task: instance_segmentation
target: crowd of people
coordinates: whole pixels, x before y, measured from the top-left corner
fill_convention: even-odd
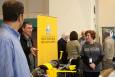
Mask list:
[[[0,77],[29,77],[31,76],[30,72],[34,69],[35,69],[36,64],[35,59],[36,53],[38,50],[33,46],[32,35],[32,24],[29,22],[24,22],[23,16],[24,12],[24,6],[21,2],[14,0],[9,0],[4,2],[2,7],[3,15],[3,23],[0,27],[0,71]],[[68,62],[68,59],[72,59],[71,65],[76,65],[76,69],[78,69],[82,70],[83,74],[83,77],[100,77],[107,77],[104,72],[101,73],[102,70],[108,70],[109,68],[109,73],[112,72],[111,76],[108,75],[108,77],[112,77],[115,76],[115,67],[113,69],[113,66],[115,66],[115,57],[114,41],[111,36],[110,38],[110,34],[109,32],[105,32],[103,36],[104,37],[103,44],[103,45],[98,42],[95,40],[96,36],[96,32],[92,30],[82,31],[82,37],[80,38],[79,39],[78,34],[76,31],[72,31],[70,34],[70,35],[63,34],[61,39],[58,40],[58,58],[60,62],[60,63],[65,64]],[[61,51],[63,52],[62,55],[62,57],[60,57],[60,53]]]
[[[69,38],[63,41],[67,42],[65,44],[61,44],[61,41],[58,41],[58,52],[62,51],[64,52],[63,55],[66,55],[66,59],[63,59],[62,57],[62,61],[67,61],[72,58],[73,60],[72,64],[76,65],[77,69],[80,69],[82,74],[81,77],[99,77],[99,74],[100,76],[102,70],[106,70],[112,68],[113,68],[113,63],[112,59],[113,60],[115,55],[113,54],[115,54],[114,47],[114,41],[110,35],[110,33],[108,32],[104,32],[103,36],[104,38],[103,44],[100,43],[95,40],[96,36],[96,32],[92,30],[86,30],[88,31],[84,31],[80,34],[82,35],[78,40],[78,33],[76,31],[72,31],[68,36]],[[60,50],[61,46],[63,46],[62,50],[61,48]],[[65,37],[61,38],[62,39]],[[67,35],[66,36],[67,38]],[[65,53],[67,54],[64,54]]]

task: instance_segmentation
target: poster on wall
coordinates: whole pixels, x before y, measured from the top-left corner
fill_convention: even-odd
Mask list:
[[[48,16],[38,16],[37,19],[37,47],[39,51],[38,50],[37,61],[37,65],[40,65],[51,61],[52,60],[57,60],[57,18]]]

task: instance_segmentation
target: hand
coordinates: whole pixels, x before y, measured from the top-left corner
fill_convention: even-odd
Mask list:
[[[94,63],[91,63],[90,66],[94,71],[96,66]]]
[[[30,50],[33,55],[36,56],[36,54],[38,50],[39,49],[37,49],[33,47],[30,49]]]

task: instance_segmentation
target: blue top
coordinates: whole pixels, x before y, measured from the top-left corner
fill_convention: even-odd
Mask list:
[[[10,28],[10,26],[6,24],[3,23],[0,27],[0,77],[30,77],[30,72],[27,62],[25,55],[21,46],[19,37],[20,37],[19,33],[14,30],[15,29]]]

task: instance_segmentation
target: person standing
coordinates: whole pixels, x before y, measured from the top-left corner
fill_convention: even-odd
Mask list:
[[[103,69],[113,68],[112,67],[112,60],[114,56],[115,51],[114,48],[114,40],[113,40],[111,36],[110,38],[110,33],[108,32],[104,32],[104,36],[103,34],[104,38],[104,40],[103,47],[105,55],[103,61]]]
[[[79,42],[81,46],[81,49],[85,42],[85,31],[82,31],[81,34],[81,36],[78,41],[79,41]],[[80,60],[80,73],[81,77],[84,77],[82,76],[83,74],[83,69],[82,71],[83,67],[83,63],[81,59]]]
[[[32,34],[32,32],[33,28],[31,23],[29,22],[24,22],[22,26],[19,30],[20,34],[21,34],[20,39],[21,44],[27,59],[29,67],[32,72],[33,68],[34,70],[36,65],[35,63],[35,60],[37,49],[33,47]]]
[[[81,34],[81,38],[80,36],[79,40],[81,47],[82,47],[85,42],[85,31],[82,31]]]
[[[67,42],[66,50],[67,50],[68,55],[68,59],[72,59],[72,60],[71,64],[74,65],[76,65],[77,69],[79,67],[80,59],[80,51],[81,47],[80,49],[80,44],[78,40],[78,35],[76,31],[72,31],[70,34],[70,41]]]
[[[23,22],[24,5],[20,2],[15,0],[7,0],[3,3],[2,7],[3,15],[3,22],[1,26],[0,27],[0,77],[30,77],[30,72],[27,62],[25,55],[21,46],[19,38],[20,38],[20,36],[18,32],[18,30],[21,26]]]
[[[65,64],[67,63],[67,57],[66,46],[68,39],[68,35],[66,34],[62,34],[62,36],[58,41],[58,58],[60,61],[60,63]],[[62,53],[62,58],[60,60],[61,53]],[[62,52],[61,52],[61,51],[62,51]]]
[[[104,55],[101,44],[97,42],[94,41],[96,33],[94,32],[96,31],[91,30],[87,30],[85,33],[86,41],[82,47],[81,54],[81,58],[83,61],[83,77],[98,77],[100,73],[101,69],[101,63]]]

